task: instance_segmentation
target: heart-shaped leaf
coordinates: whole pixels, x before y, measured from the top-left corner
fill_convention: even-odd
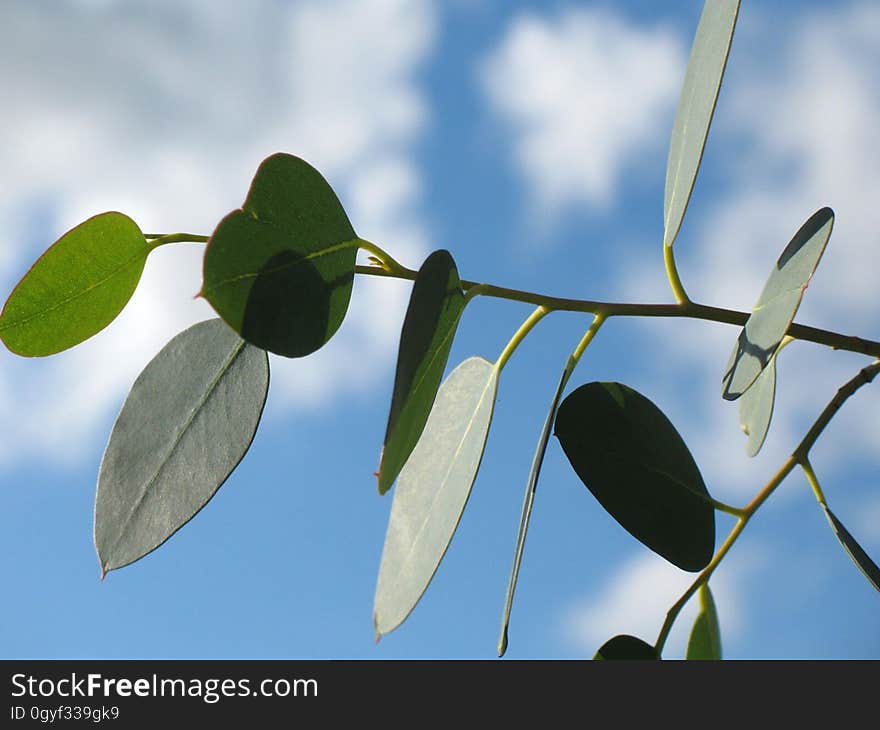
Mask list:
[[[648,547],[685,571],[699,571],[707,565],[713,554],[715,538],[714,510],[699,470],[687,447],[670,421],[650,400],[626,385],[608,382],[592,382],[580,387],[568,395],[557,410],[555,432],[574,470],[604,508],[629,532]]]
[[[213,232],[205,252],[202,293],[221,317],[249,343],[283,356],[300,357],[314,352],[329,340],[344,320],[352,289],[358,240],[338,198],[321,174],[298,157],[280,153],[263,160],[253,180],[243,207],[227,215]]]
[[[859,569],[865,577],[876,589],[880,592],[880,569],[834,514],[826,504],[822,504],[827,519],[839,541],[853,562]]]
[[[696,619],[690,635],[685,659],[692,660],[718,660],[722,658],[721,636],[716,606],[710,590],[707,584],[703,583],[699,589],[700,611]]]
[[[733,400],[741,396],[755,381],[775,353],[793,320],[809,282],[822,256],[832,231],[835,213],[826,206],[816,212],[802,225],[780,256],[763,289],[761,294],[734,347],[726,367],[722,385],[722,396],[728,400]]]
[[[471,357],[460,364],[441,385],[421,438],[401,471],[394,494],[378,577],[374,607],[374,623],[377,637],[390,632],[406,619],[428,586],[454,534],[466,504],[481,461],[494,407],[498,372],[494,365],[479,357]]]
[[[150,247],[136,223],[122,213],[108,212],[90,218],[66,233],[39,258],[11,293],[0,315],[0,337],[12,352],[25,356],[44,356],[57,353],[80,343],[103,329],[120,313],[131,297],[140,279]]]
[[[752,458],[760,451],[769,430],[774,408],[776,384],[776,366],[779,349],[776,351],[766,367],[741,397],[739,401],[739,417],[742,430],[747,435],[746,452]]]
[[[595,654],[594,660],[659,660],[655,647],[636,637],[629,635],[618,635],[607,641]]]
[[[672,134],[667,169],[664,202],[664,245],[672,247],[679,232],[698,172],[724,73],[740,5],[739,0],[706,0],[691,49]]]
[[[439,250],[432,253],[424,262],[416,277],[401,333],[394,386],[378,477],[379,493],[383,494],[390,488],[419,439],[428,417],[441,381],[455,333],[465,302],[457,269],[449,251]]]
[[[191,519],[210,499],[242,459],[252,442],[265,402],[269,379],[267,353],[248,345],[221,321],[214,319],[196,324],[176,336],[157,354],[135,381],[113,428],[100,468],[95,509],[95,541],[103,573],[132,563],[159,546]]]

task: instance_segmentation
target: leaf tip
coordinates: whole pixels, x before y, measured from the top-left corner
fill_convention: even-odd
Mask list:
[[[508,631],[507,626],[504,626],[497,646],[497,654],[500,659],[505,655],[508,645]]]
[[[379,467],[373,474],[377,481],[377,487],[379,495],[383,495],[388,492],[391,486],[387,479],[386,472],[383,468],[384,462],[384,453],[383,455],[383,459],[380,463]]]
[[[383,635],[379,628],[379,623],[378,616],[375,612],[373,615],[374,637],[374,644],[378,645]]]

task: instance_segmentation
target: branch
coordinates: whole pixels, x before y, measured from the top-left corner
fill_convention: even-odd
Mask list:
[[[562,298],[521,290],[462,280],[462,285],[465,290],[480,286],[479,295],[521,302],[544,307],[549,310],[584,312],[603,316],[676,317],[704,320],[743,326],[750,315],[744,312],[699,304],[690,301],[674,304],[651,304],[606,302],[591,300]],[[812,342],[834,348],[880,358],[880,342],[842,334],[809,326],[793,323],[787,331],[787,335],[795,339]],[[418,272],[404,267],[393,272],[377,266],[358,265],[355,270],[359,274],[414,280]]]
[[[800,464],[809,478],[812,471],[808,459],[809,452],[821,433],[846,401],[863,386],[870,383],[880,370],[880,359],[859,370],[858,374],[841,387],[816,420],[798,445],[774,475],[743,510],[740,518],[710,562],[684,593],[669,610],[657,639],[656,648],[659,654],[680,611],[701,585],[707,582],[718,565],[736,541],[748,522],[757,510],[796,466]],[[817,493],[820,503],[824,503],[820,489]]]

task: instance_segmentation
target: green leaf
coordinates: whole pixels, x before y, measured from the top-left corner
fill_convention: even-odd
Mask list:
[[[714,551],[715,533],[714,509],[699,470],[687,447],[667,417],[647,398],[625,385],[606,382],[592,382],[580,387],[568,395],[558,409],[555,432],[574,470],[600,503],[623,527],[644,544],[683,570],[698,571],[708,565]]]
[[[672,247],[679,232],[698,172],[724,73],[740,5],[739,0],[706,0],[695,36],[686,72],[672,133],[667,169],[664,203],[664,245]]]
[[[131,297],[138,283],[151,248],[135,222],[119,212],[108,212],[90,218],[66,233],[39,258],[11,293],[0,315],[0,338],[13,353],[29,357],[55,354],[80,343],[102,330],[119,314]]]
[[[460,279],[452,256],[444,249],[432,253],[424,262],[416,277],[401,333],[394,386],[378,477],[379,493],[383,494],[390,488],[419,439],[428,417],[439,387],[459,320],[465,305]]]
[[[859,569],[865,577],[876,589],[880,592],[880,569],[833,513],[826,504],[822,504],[827,519],[839,541],[853,562]]]
[[[527,533],[534,501],[534,497],[541,468],[561,395],[573,369],[570,360],[564,369],[550,405],[539,439],[533,459],[524,496],[513,561],[502,616],[501,631],[497,647],[498,657],[503,656],[507,649],[509,620]]]
[[[253,180],[243,207],[226,215],[212,234],[205,253],[202,294],[226,322],[250,344],[283,356],[300,357],[310,354],[324,345],[342,324],[351,295],[357,249],[359,241],[336,195],[320,173],[298,157],[280,153],[263,160]]]
[[[691,632],[686,654],[686,660],[722,660],[722,651],[720,629],[715,603],[708,585],[704,582],[699,589],[700,610]]]
[[[618,635],[607,641],[595,654],[594,660],[659,660],[655,647],[636,637],[629,635]]]
[[[494,365],[479,357],[471,357],[459,365],[441,385],[421,438],[401,471],[394,494],[378,577],[374,607],[374,623],[377,636],[389,633],[406,619],[428,586],[454,534],[467,501],[480,464],[494,408],[498,373]]]
[[[809,282],[822,256],[832,231],[835,213],[826,206],[816,212],[802,225],[780,256],[763,289],[761,294],[734,347],[725,370],[722,386],[722,396],[728,400],[734,400],[742,395],[754,382],[772,358],[793,320]]]
[[[746,452],[752,458],[760,451],[769,430],[774,408],[776,384],[776,366],[779,349],[778,348],[766,367],[739,400],[739,416],[741,428],[748,438],[746,444]]]
[[[210,499],[242,459],[252,442],[265,402],[269,379],[267,353],[246,344],[220,320],[214,319],[196,324],[176,336],[154,357],[134,383],[113,428],[100,468],[95,509],[95,541],[103,573],[132,563],[159,546],[191,519]]]

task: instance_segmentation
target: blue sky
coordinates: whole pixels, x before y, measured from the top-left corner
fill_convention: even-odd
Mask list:
[[[532,2],[360,0],[230,3],[121,0],[12,0],[0,9],[0,161],[0,289],[7,293],[40,252],[75,223],[103,210],[122,210],[148,231],[208,233],[225,213],[240,205],[259,161],[276,150],[298,154],[321,170],[338,192],[358,233],[415,268],[432,248],[449,248],[465,278],[574,297],[671,302],[662,267],[662,200],[666,154],[677,94],[702,2]],[[359,277],[347,322],[326,347],[308,360],[273,360],[269,403],[255,443],[243,463],[202,512],[159,550],[101,582],[91,532],[97,466],[116,413],[137,373],[173,334],[212,313],[198,300],[201,246],[179,245],[156,250],[131,305],[109,329],[74,350],[38,362],[0,352],[0,552],[6,589],[0,632],[0,657],[481,658],[493,656],[525,478],[557,374],[588,323],[583,317],[558,312],[545,319],[505,368],[483,465],[458,532],[432,584],[407,622],[375,646],[371,622],[373,594],[391,498],[376,495],[375,480],[408,284]],[[698,186],[676,247],[683,282],[697,301],[749,310],[778,254],[804,219],[825,204],[837,212],[834,235],[797,318],[802,322],[878,339],[876,200],[880,199],[880,9],[872,2],[745,2]],[[623,381],[656,401],[682,433],[715,497],[743,505],[771,475],[835,391],[868,360],[798,342],[781,355],[776,420],[761,455],[747,459],[734,405],[721,401],[718,383],[737,330],[705,322],[619,320],[605,326],[569,385],[595,380]],[[510,631],[509,657],[585,658],[615,632],[654,638],[668,607],[691,579],[637,543],[600,509],[552,439],[536,501]],[[840,549],[801,475],[793,474],[755,518],[713,580],[728,657],[878,657],[878,597]],[[867,387],[847,405],[815,450],[813,461],[833,509],[874,557],[880,556],[877,391]],[[493,360],[530,309],[525,305],[478,299],[467,309],[449,367],[475,353]],[[688,608],[673,633],[667,654],[680,657],[693,614]],[[719,515],[719,535],[731,525]]]

